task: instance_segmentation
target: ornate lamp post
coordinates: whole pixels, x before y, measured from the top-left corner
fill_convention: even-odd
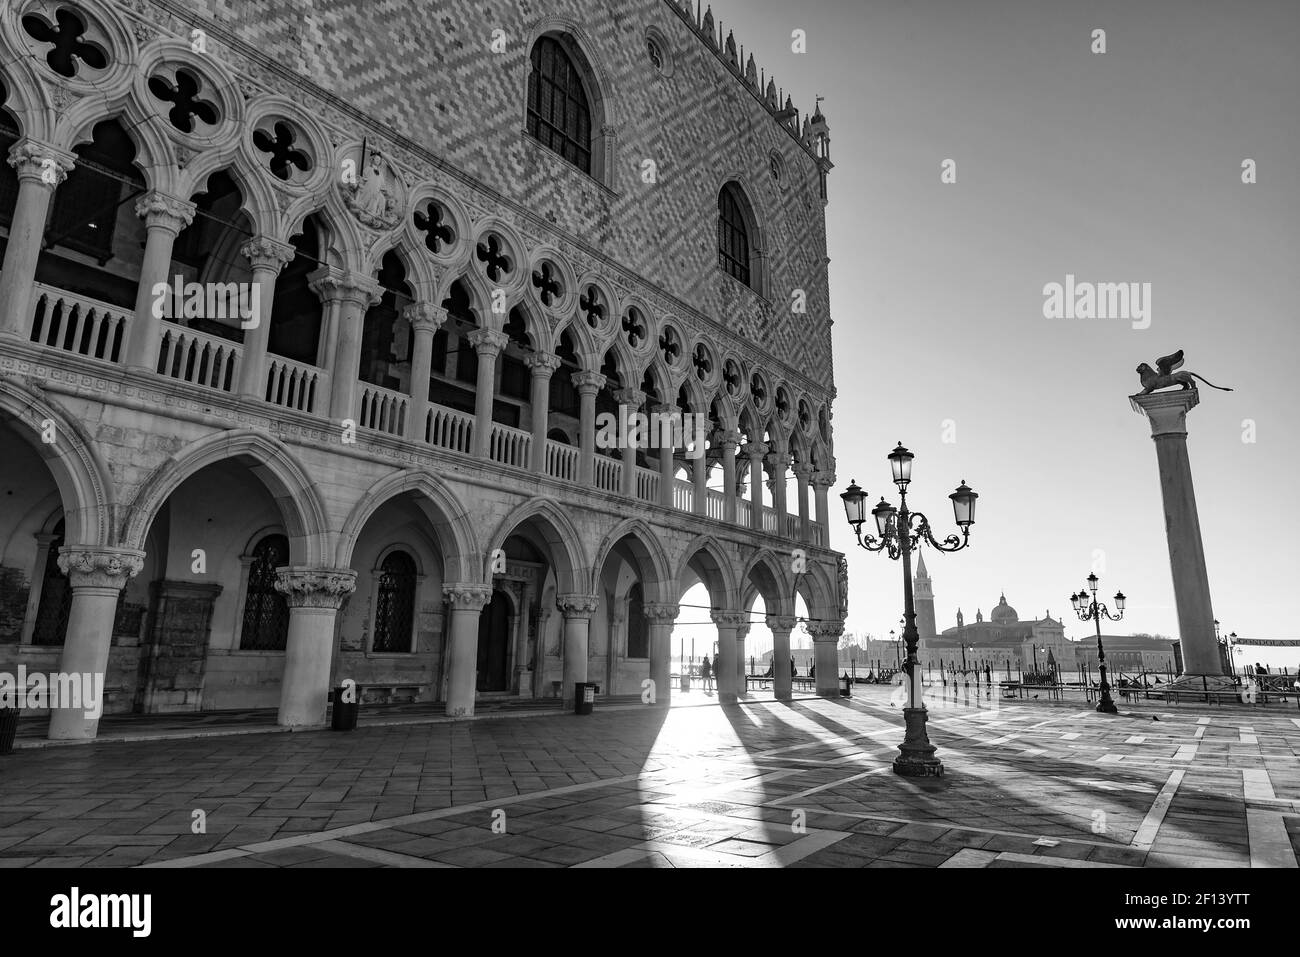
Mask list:
[[[1076,594],[1071,595],[1072,607],[1081,621],[1095,620],[1100,678],[1100,698],[1096,711],[1115,715],[1118,709],[1111,698],[1101,634],[1100,621],[1103,616],[1114,621],[1122,620],[1126,598],[1122,592],[1117,592],[1114,598],[1117,614],[1111,614],[1104,604],[1097,602],[1098,579],[1095,574],[1089,574],[1087,588],[1091,594],[1082,589]]]
[[[908,677],[908,706],[904,709],[905,737],[893,765],[895,772],[904,776],[941,776],[944,768],[928,738],[926,727],[927,714],[920,692],[920,676],[916,654],[919,635],[916,628],[910,553],[924,542],[941,551],[954,552],[967,546],[977,494],[963,482],[951,496],[956,524],[961,528],[961,537],[949,535],[942,542],[936,539],[924,514],[910,512],[906,500],[906,490],[910,480],[913,455],[900,444],[887,457],[891,464],[893,482],[900,491],[900,508],[896,509],[883,498],[870,513],[876,522],[878,537],[863,535],[861,529],[866,520],[866,494],[854,481],[842,495],[848,519],[860,547],[873,552],[885,551],[892,560],[902,559],[905,608],[903,638],[907,654],[903,669]]]

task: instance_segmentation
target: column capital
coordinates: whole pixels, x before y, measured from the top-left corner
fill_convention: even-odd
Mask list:
[[[808,482],[811,478],[815,471],[814,467],[809,463],[805,462],[796,462],[792,465],[791,470],[796,477],[802,482]]]
[[[770,615],[766,617],[766,623],[769,629],[774,632],[783,632],[788,633],[792,631],[798,622],[797,618],[793,616]]]
[[[1187,435],[1185,415],[1200,402],[1197,388],[1191,388],[1174,391],[1155,392],[1130,396],[1130,402],[1134,411],[1145,414],[1150,421],[1153,439],[1168,435]]]
[[[142,570],[145,552],[138,550],[90,546],[62,546],[59,551],[57,561],[59,567],[69,579],[70,585],[75,589],[81,587],[93,587],[119,590]]]
[[[489,355],[495,358],[506,346],[509,341],[509,336],[505,333],[497,330],[484,328],[475,330],[468,335],[467,339],[474,348],[479,356]]]
[[[270,269],[277,273],[295,258],[297,251],[292,245],[259,234],[242,245],[239,251],[250,263],[253,269]]]
[[[348,568],[316,568],[297,566],[283,566],[276,569],[277,578],[274,584],[275,590],[285,596],[288,607],[338,609],[356,587],[356,572]]]
[[[322,303],[339,302],[355,302],[363,308],[368,308],[381,300],[384,289],[374,279],[356,274],[338,271],[326,266],[308,274],[308,286],[321,299]]]
[[[748,442],[739,450],[748,457],[761,459],[769,453],[769,446],[761,442]]]
[[[597,372],[582,371],[571,374],[570,379],[575,389],[582,395],[594,395],[605,386],[607,380],[605,376]]]
[[[74,153],[25,137],[15,143],[8,152],[7,162],[13,168],[19,181],[34,181],[52,190],[64,181],[68,173],[74,169],[76,157]]]
[[[491,601],[492,587],[488,585],[473,583],[448,583],[443,585],[443,595],[445,600],[455,609],[475,611],[480,610]]]
[[[643,604],[643,614],[649,621],[661,623],[671,623],[677,618],[680,612],[680,606],[676,603],[652,602]]]
[[[720,627],[730,627],[737,628],[749,624],[749,616],[744,612],[732,610],[710,610],[710,616],[713,622]]]
[[[793,461],[793,457],[789,453],[779,450],[773,452],[766,456],[766,462],[775,469],[780,470],[788,469]]]
[[[824,641],[837,642],[844,631],[844,621],[823,621],[821,622],[808,622],[807,628],[815,643]]]
[[[600,605],[599,596],[579,593],[569,593],[556,595],[556,603],[566,619],[579,618],[590,618]]]
[[[427,331],[435,333],[442,327],[448,317],[447,310],[430,302],[421,301],[413,303],[405,307],[402,312],[403,317],[409,322],[416,333]]]
[[[615,400],[621,404],[628,406],[634,409],[639,409],[644,403],[646,399],[646,393],[636,388],[623,388],[613,393]]]
[[[826,487],[828,488],[834,485],[836,481],[836,476],[833,471],[822,470],[813,472],[810,483],[814,486]]]
[[[551,353],[535,352],[525,356],[523,361],[525,366],[530,369],[533,377],[549,378],[561,365],[560,357]]]
[[[717,435],[717,443],[719,448],[735,452],[740,445],[742,436],[737,430],[722,430]]]
[[[195,204],[164,193],[157,190],[151,190],[138,199],[134,208],[136,215],[145,220],[147,229],[161,228],[175,235],[191,224],[197,208]]]

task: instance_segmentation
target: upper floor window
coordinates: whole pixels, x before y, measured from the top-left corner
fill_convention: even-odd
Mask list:
[[[749,225],[743,210],[742,198],[735,183],[726,183],[719,194],[718,233],[719,264],[724,271],[746,285],[752,286],[751,274]]]
[[[528,87],[527,131],[544,145],[591,176],[591,107],[581,74],[574,60],[559,41],[549,36],[544,36],[533,46]]]

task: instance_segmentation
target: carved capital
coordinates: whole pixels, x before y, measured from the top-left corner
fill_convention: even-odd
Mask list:
[[[647,620],[660,624],[671,624],[678,616],[680,612],[680,606],[675,603],[657,603],[653,602],[643,604],[643,614]]]
[[[526,367],[530,369],[534,377],[548,378],[562,365],[559,356],[548,353],[536,352],[526,356],[523,361]]]
[[[834,485],[836,481],[836,474],[832,471],[821,470],[814,472],[811,478],[811,484],[815,487],[830,487]]]
[[[75,154],[24,137],[9,150],[7,163],[13,167],[20,182],[31,181],[41,184],[52,190],[64,181],[68,173],[74,168]]]
[[[427,332],[431,335],[436,333],[446,321],[448,314],[446,310],[429,302],[416,302],[406,307],[403,311],[403,316],[411,325],[413,330],[417,335],[423,332]]]
[[[734,454],[740,444],[742,436],[738,431],[732,430],[724,430],[718,433],[717,444],[725,453],[729,452]]]
[[[844,632],[844,621],[824,621],[822,622],[811,622],[807,624],[808,632],[816,643],[824,641],[837,642]]]
[[[472,583],[448,583],[443,586],[444,599],[455,609],[462,610],[479,611],[491,601],[492,586]]]
[[[356,572],[346,568],[310,568],[291,566],[277,567],[277,579],[274,584],[275,590],[284,596],[289,607],[338,609],[356,587]]]
[[[766,457],[767,463],[778,472],[783,472],[790,467],[793,460],[792,456],[785,452],[777,451],[770,454]]]
[[[573,385],[580,395],[596,395],[606,384],[606,377],[599,373],[583,371],[572,374],[570,378]]]
[[[474,348],[479,356],[487,355],[495,358],[505,348],[509,341],[508,335],[497,330],[489,329],[478,329],[468,335],[467,339]]]
[[[791,470],[798,480],[803,483],[808,483],[815,471],[811,463],[801,462],[795,462],[792,467]]]
[[[588,618],[594,613],[599,605],[599,596],[575,593],[557,595],[556,600],[557,607],[561,610],[565,618]]]
[[[278,273],[296,257],[296,250],[292,246],[264,236],[255,236],[240,247],[240,253],[248,260],[255,271],[259,269],[268,269]]]
[[[783,632],[788,635],[794,628],[797,623],[797,618],[793,616],[776,616],[770,615],[766,617],[766,623],[769,629],[775,632]]]
[[[382,299],[383,289],[378,282],[368,277],[333,270],[328,267],[323,267],[308,275],[309,287],[320,299],[322,303],[341,302],[349,302],[357,304],[364,310]]]
[[[58,566],[68,577],[73,589],[94,587],[120,590],[128,580],[136,576],[142,568],[145,555],[144,551],[86,546],[62,546],[57,557]]]
[[[709,613],[713,622],[720,627],[738,628],[749,625],[749,616],[744,612],[729,610],[714,610]]]
[[[145,220],[147,229],[163,229],[175,235],[192,223],[196,209],[195,204],[179,199],[156,190],[152,190],[137,200],[134,208],[136,215]]]
[[[750,442],[741,447],[740,451],[749,458],[754,459],[761,459],[769,453],[769,445],[759,442]]]
[[[615,400],[633,410],[638,410],[644,403],[646,399],[646,393],[638,389],[632,388],[624,388],[613,393]]]

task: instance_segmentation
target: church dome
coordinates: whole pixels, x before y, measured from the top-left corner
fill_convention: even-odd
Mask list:
[[[990,620],[994,623],[1013,623],[1019,621],[1018,614],[1014,608],[1008,604],[1004,594],[1002,594],[999,603],[991,612]]]

